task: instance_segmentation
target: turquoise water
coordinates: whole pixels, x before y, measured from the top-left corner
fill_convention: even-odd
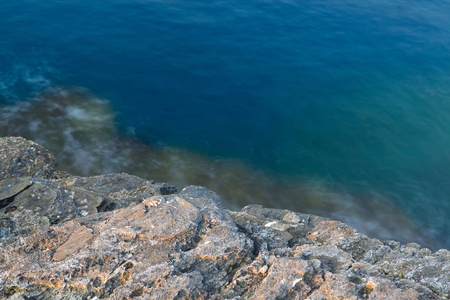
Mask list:
[[[63,169],[82,175],[125,171],[182,186],[189,184],[207,185],[222,195],[225,205],[235,208],[251,203],[316,213],[345,221],[371,236],[418,242],[433,249],[450,247],[448,216],[450,212],[450,100],[450,4],[443,1],[255,1],[23,1],[0,1],[0,134],[5,135],[22,135],[39,141],[55,153]]]

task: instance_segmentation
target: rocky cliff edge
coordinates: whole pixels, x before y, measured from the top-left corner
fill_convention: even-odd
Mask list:
[[[239,213],[222,208],[218,196],[203,187],[189,186],[178,192],[174,186],[157,183],[126,174],[112,174],[89,177],[78,177],[56,170],[56,162],[51,153],[39,144],[17,137],[0,138],[0,299],[311,299],[450,299],[450,251],[441,250],[434,253],[416,244],[401,245],[397,242],[370,239],[343,223],[312,215],[254,205],[244,207]]]

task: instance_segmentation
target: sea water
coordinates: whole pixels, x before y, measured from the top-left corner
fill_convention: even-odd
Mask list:
[[[236,209],[250,203],[317,214],[344,221],[372,237],[418,243],[433,249],[450,248],[450,153],[450,3],[443,1],[278,0],[218,1],[137,0],[85,1],[0,1],[0,135],[19,135],[35,140],[54,152],[62,169],[81,176],[112,172],[125,172],[177,185],[180,189],[189,184],[204,185],[219,193],[225,206]]]

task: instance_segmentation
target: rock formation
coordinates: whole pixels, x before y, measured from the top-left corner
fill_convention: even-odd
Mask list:
[[[434,253],[416,244],[401,245],[394,241],[381,241],[364,236],[343,223],[316,216],[254,205],[245,207],[239,212],[222,209],[218,195],[202,187],[188,186],[178,193],[175,187],[150,181],[126,174],[113,174],[90,177],[78,177],[56,170],[56,161],[45,148],[31,141],[13,137],[0,139],[0,299],[311,299],[450,299],[450,251],[441,250]]]

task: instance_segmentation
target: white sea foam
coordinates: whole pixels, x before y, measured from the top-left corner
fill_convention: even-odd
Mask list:
[[[16,58],[10,54],[12,63],[8,69],[8,67],[4,68],[0,74],[0,96],[7,100],[17,100],[24,96],[22,91],[26,90],[32,94],[43,90],[50,87],[52,83],[49,75],[55,72],[54,70],[47,65],[45,61],[39,61],[28,64],[16,63]]]

